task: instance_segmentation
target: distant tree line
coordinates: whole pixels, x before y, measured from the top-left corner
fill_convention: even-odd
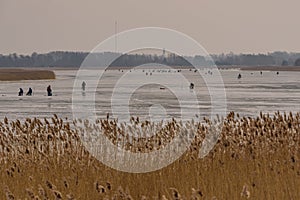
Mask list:
[[[7,55],[1,55],[0,53],[0,66],[3,67],[49,67],[53,66],[64,67],[71,67],[80,66],[80,64],[88,54],[89,53],[73,52],[65,52],[57,51],[55,52],[51,52],[46,54],[42,54],[32,53],[32,55],[31,56],[27,55],[17,55],[16,53]]]
[[[299,60],[300,58],[300,53],[277,52],[272,52],[274,53],[262,54],[238,54],[229,53],[231,54],[212,55],[213,60],[214,60],[217,65],[227,65],[248,66],[298,66],[297,60]]]
[[[158,64],[172,66],[191,66],[191,63],[190,63],[184,58],[180,56],[176,56],[175,54],[171,54],[167,56],[150,55],[150,54],[145,55],[145,54],[140,55],[138,54],[133,55],[123,54],[113,61],[110,65],[110,66],[114,67],[114,66],[118,67],[129,66],[138,66],[148,64]]]
[[[210,66],[214,64],[225,66],[277,66],[300,66],[300,53],[276,52],[265,54],[232,54],[234,53],[215,55],[211,55],[211,57],[199,56],[186,56],[184,57],[173,54],[160,55],[140,54],[121,54],[109,52],[95,53],[90,54],[86,52],[72,52],[57,51],[44,54],[33,53],[32,55],[17,55],[19,54],[0,55],[0,67],[79,67],[87,57],[88,62],[84,63],[92,67],[97,66],[101,66],[124,67],[139,66],[145,64],[159,64],[171,66],[189,66],[193,65],[200,66]]]
[[[300,66],[300,58],[298,58],[295,62],[295,66]]]

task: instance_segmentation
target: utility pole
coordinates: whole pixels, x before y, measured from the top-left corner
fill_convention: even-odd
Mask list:
[[[115,21],[115,53],[117,53],[117,21]]]

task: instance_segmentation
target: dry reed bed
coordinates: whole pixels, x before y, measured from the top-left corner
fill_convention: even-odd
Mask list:
[[[208,118],[201,122],[191,121],[186,124],[173,120],[166,123],[153,123],[146,121],[141,122],[138,118],[132,118],[130,123],[118,125],[117,121],[108,119],[98,120],[94,123],[84,120],[69,122],[55,115],[50,119],[27,119],[23,122],[5,119],[0,124],[0,193],[1,199],[125,199],[269,199],[300,199],[300,167],[299,163],[300,129],[300,114],[284,114],[276,113],[272,116],[261,114],[256,118],[239,117],[239,115],[232,112],[226,118],[212,122]],[[83,146],[80,137],[89,132],[91,137],[96,133],[102,133],[113,143],[118,145],[131,152],[150,152],[162,148],[174,138],[183,129],[190,129],[194,131],[193,142],[185,154],[170,166],[157,171],[145,174],[131,174],[117,171],[105,166],[91,156]],[[219,121],[223,121],[222,131],[217,144],[209,155],[202,159],[197,158],[203,140],[207,134],[210,127]]]
[[[12,69],[8,68],[6,69],[0,69],[0,81],[9,81],[28,80],[38,80],[55,79],[55,77],[56,77],[54,72],[50,70],[38,69],[24,69],[20,68]]]

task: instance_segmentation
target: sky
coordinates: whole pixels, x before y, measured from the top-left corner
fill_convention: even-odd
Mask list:
[[[33,52],[44,53],[57,50],[70,51],[90,51],[101,42],[115,33],[115,21],[118,21],[118,32],[140,27],[160,27],[173,29],[188,35],[202,45],[210,54],[229,53],[264,53],[277,51],[300,52],[299,38],[300,34],[300,0],[294,0],[184,0],[76,0],[0,0],[0,54],[16,53],[21,54],[29,54]]]

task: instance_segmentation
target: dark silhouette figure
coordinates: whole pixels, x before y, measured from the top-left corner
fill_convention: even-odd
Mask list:
[[[25,94],[28,96],[32,96],[33,90],[32,92],[32,88],[29,88],[28,92]]]
[[[19,91],[18,96],[23,96],[23,89],[21,88],[19,88]]]
[[[238,79],[241,79],[242,77],[242,75],[240,73],[238,76]]]
[[[277,72],[277,75],[279,75],[279,72]]]
[[[262,75],[262,71],[260,71],[261,76]]]
[[[50,84],[47,88],[47,94],[48,96],[52,96],[52,90]]]
[[[82,90],[85,91],[86,84],[83,80],[82,85]]]
[[[194,89],[194,83],[190,83],[190,89]]]

